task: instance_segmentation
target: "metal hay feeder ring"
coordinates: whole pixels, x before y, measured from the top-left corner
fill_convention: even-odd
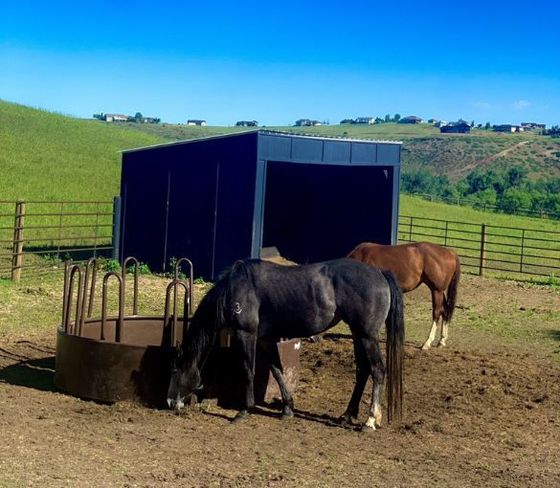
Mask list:
[[[55,385],[62,390],[78,397],[107,402],[123,400],[133,400],[153,406],[163,406],[169,378],[169,354],[172,346],[182,339],[183,328],[191,315],[192,279],[184,280],[174,279],[166,289],[165,312],[163,316],[138,316],[138,260],[128,257],[124,262],[122,274],[111,272],[104,275],[101,309],[101,318],[92,318],[97,268],[97,260],[90,259],[83,270],[77,264],[65,268],[62,323],[57,332]],[[134,281],[132,315],[125,314],[126,264],[134,262]],[[107,316],[109,283],[112,279],[118,281],[118,316]],[[178,309],[178,287],[183,287],[185,294],[184,305],[181,316]],[[77,301],[73,309],[74,294]]]

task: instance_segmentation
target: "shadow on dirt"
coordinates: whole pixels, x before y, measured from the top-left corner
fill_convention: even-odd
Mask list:
[[[26,359],[10,365],[0,370],[0,382],[2,382],[18,386],[22,386],[43,391],[56,391],[54,384],[55,362],[55,356],[36,359]]]
[[[560,342],[560,330],[549,330],[548,332],[547,330],[547,335],[552,339]]]
[[[324,414],[317,414],[296,409],[294,409],[294,417],[305,420],[315,422],[331,427],[335,427],[353,430],[361,430],[361,425],[350,424],[346,425],[341,424],[340,419]],[[251,415],[261,416],[276,419],[285,422],[290,422],[286,419],[282,419],[281,412],[277,411],[276,405],[270,404],[265,408],[258,406],[254,407],[251,411]],[[234,418],[234,411],[231,415],[215,412],[205,412],[206,415],[230,421]]]

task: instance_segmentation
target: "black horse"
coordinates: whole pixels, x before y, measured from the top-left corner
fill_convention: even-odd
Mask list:
[[[242,349],[245,393],[244,403],[234,420],[244,419],[254,404],[253,382],[257,341],[270,360],[272,373],[280,388],[283,404],[283,417],[293,417],[293,401],[283,379],[282,368],[276,343],[282,338],[307,337],[318,334],[332,327],[342,320],[348,324],[352,333],[356,365],[356,381],[349,404],[341,420],[345,423],[358,416],[359,404],[369,376],[373,379],[372,401],[368,419],[365,426],[374,429],[381,424],[380,394],[384,380],[387,375],[388,419],[402,415],[402,392],[404,329],[402,293],[392,274],[350,259],[341,259],[321,263],[289,267],[258,260],[238,261],[224,273],[200,303],[175,359],[168,391],[168,406],[179,410],[187,397],[200,387],[201,371],[219,330],[225,328],[231,330]],[[384,365],[379,342],[379,332],[385,322],[387,329],[387,372]]]

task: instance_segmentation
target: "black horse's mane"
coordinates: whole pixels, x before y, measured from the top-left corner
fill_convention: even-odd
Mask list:
[[[215,283],[202,299],[193,317],[192,321],[183,341],[182,348],[186,361],[203,362],[214,342],[218,331],[226,327],[229,319],[232,279],[250,279],[250,269],[260,261],[256,260],[236,261],[232,266],[222,271]]]

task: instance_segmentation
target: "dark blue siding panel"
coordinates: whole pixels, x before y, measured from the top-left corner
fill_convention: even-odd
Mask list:
[[[166,167],[162,164],[156,164],[142,153],[137,153],[124,156],[123,168],[121,237],[123,253],[121,257],[134,256],[144,263],[148,263],[155,270],[160,269],[163,261],[164,249],[167,188],[168,178]]]
[[[300,138],[294,138],[292,141],[292,159],[297,161],[314,162],[321,162],[323,155],[323,141],[319,140]]]
[[[259,158],[266,160],[291,160],[292,141],[292,137],[282,136],[276,136],[268,135],[259,137]]]
[[[377,145],[375,144],[356,143],[352,143],[352,156],[351,160],[352,164],[372,164],[376,163]]]
[[[251,257],[251,253],[253,230],[253,218],[255,191],[256,167],[257,148],[256,135],[247,140],[231,139],[225,149],[224,160],[220,163],[218,199],[217,204],[217,226],[214,271],[214,278],[222,271],[224,267],[229,266],[238,259]]]
[[[193,261],[196,275],[213,280],[224,266],[231,264],[232,260],[250,256],[252,235],[254,194],[254,176],[256,169],[256,133],[232,138],[212,139],[189,143],[158,147],[124,154],[123,189],[127,188],[126,220],[122,227],[125,233],[124,252],[128,255],[134,255],[157,271],[168,269],[170,259],[186,256]],[[128,159],[144,163],[140,165],[127,163]],[[169,181],[169,206],[167,204]]]
[[[340,163],[347,164],[350,162],[351,148],[351,142],[344,142],[324,141],[324,153],[323,158],[326,163]]]
[[[377,150],[377,160],[378,164],[387,165],[395,165],[399,164],[400,160],[400,150],[401,146],[396,144],[379,144]]]

